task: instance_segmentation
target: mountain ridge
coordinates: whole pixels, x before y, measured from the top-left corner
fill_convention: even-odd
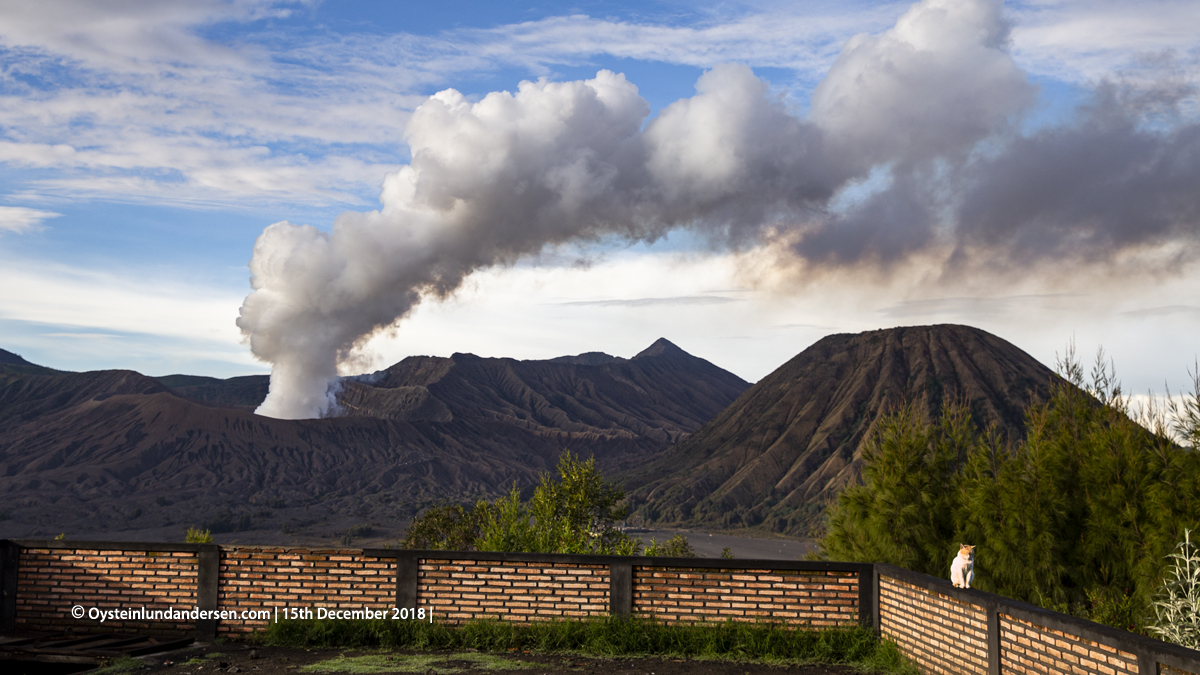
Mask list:
[[[221,531],[254,530],[260,538],[287,540],[285,530],[330,536],[352,523],[374,522],[380,531],[399,524],[429,503],[499,495],[513,484],[532,485],[539,472],[551,469],[564,449],[595,458],[606,471],[636,464],[696,429],[750,384],[684,351],[669,351],[639,359],[612,359],[593,364],[484,358],[465,354],[442,357],[410,357],[376,374],[344,380],[337,414],[318,420],[279,420],[253,415],[254,395],[265,394],[266,376],[219,379],[180,375],[153,378],[130,371],[0,373],[0,524],[10,536],[52,536],[62,530],[131,531],[155,540],[207,522]]]

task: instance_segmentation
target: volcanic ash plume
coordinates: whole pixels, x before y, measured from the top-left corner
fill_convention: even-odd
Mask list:
[[[258,413],[283,418],[320,417],[333,403],[338,371],[376,331],[392,326],[424,298],[448,296],[476,269],[515,261],[557,244],[617,237],[630,242],[654,240],[675,227],[697,229],[716,246],[739,247],[780,240],[813,270],[842,265],[884,265],[937,245],[967,251],[982,247],[1000,258],[1033,242],[1043,254],[1078,241],[1135,243],[1196,234],[1197,196],[1185,189],[1200,173],[1200,143],[1195,126],[1151,133],[1137,126],[1137,97],[1109,96],[1107,104],[1090,108],[1074,126],[1043,132],[1053,136],[1044,147],[1016,134],[1014,125],[1034,99],[1034,89],[1006,51],[1007,29],[999,2],[929,0],[913,7],[886,34],[854,37],[814,93],[809,118],[792,117],[747,66],[718,65],[697,80],[696,95],[668,106],[647,123],[649,105],[624,76],[603,70],[586,82],[523,82],[516,93],[494,92],[473,104],[456,90],[441,91],[416,109],[406,129],[413,161],[385,179],[378,212],[341,214],[329,232],[283,222],[269,226],[258,239],[251,262],[252,288],[238,322],[256,356],[273,364],[270,393]],[[1144,237],[1129,233],[1128,213],[1105,215],[1081,202],[1057,202],[1044,184],[1031,185],[1027,165],[1048,160],[1064,171],[1085,168],[1109,181],[1103,196],[1110,201],[1129,190],[1154,209],[1157,227]],[[832,198],[883,172],[883,187],[862,193],[851,208],[830,210]],[[1093,138],[1137,140],[1101,158],[1080,156],[1079,147]],[[1174,179],[1159,190],[1138,179],[1137,171],[1157,171]],[[1077,181],[1066,186],[1086,198],[1087,186]],[[1046,228],[1047,213],[1064,219]],[[1044,157],[1061,147],[1064,157]],[[986,141],[991,152],[973,152]]]

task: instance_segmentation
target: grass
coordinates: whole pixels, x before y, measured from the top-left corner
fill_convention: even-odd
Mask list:
[[[89,671],[91,675],[117,675],[132,672],[147,667],[146,663],[138,659],[128,656],[120,656],[101,668],[95,670]]]
[[[878,638],[868,629],[858,627],[799,630],[772,623],[737,623],[665,624],[644,618],[605,617],[579,621],[558,620],[521,623],[497,621],[472,621],[453,629],[443,624],[414,621],[371,620],[296,620],[272,624],[257,638],[270,645],[310,648],[379,648],[417,650],[475,650],[487,652],[527,651],[545,653],[566,653],[610,657],[634,657],[643,656],[779,663],[847,664],[863,671],[907,675],[917,672],[892,643]]]
[[[225,656],[225,654],[221,652],[212,652],[201,656],[192,658],[179,665],[188,666],[204,666],[209,660],[220,658]]]
[[[371,675],[377,673],[426,673],[430,668],[440,674],[460,672],[467,669],[490,670],[521,670],[536,667],[540,664],[513,660],[490,654],[475,652],[464,652],[449,654],[425,655],[391,655],[377,654],[353,657],[340,656],[336,658],[302,667],[300,672],[326,673],[350,673],[354,675]]]

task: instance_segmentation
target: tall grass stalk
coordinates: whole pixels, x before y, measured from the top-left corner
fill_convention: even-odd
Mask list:
[[[573,653],[612,657],[642,656],[798,663],[848,664],[865,671],[913,675],[917,672],[892,643],[878,639],[868,628],[795,629],[772,623],[737,623],[666,624],[643,618],[605,617],[578,621],[558,620],[523,623],[476,620],[454,628],[439,623],[381,620],[295,620],[272,624],[258,637],[267,644],[296,647],[413,649],[418,650],[473,649],[484,651],[529,651],[547,653]]]

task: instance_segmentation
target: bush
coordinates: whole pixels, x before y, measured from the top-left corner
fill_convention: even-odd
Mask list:
[[[509,495],[489,504],[481,500],[471,510],[455,505],[434,507],[412,522],[405,539],[404,547],[442,550],[635,555],[641,543],[616,529],[615,522],[625,518],[626,510],[618,506],[624,499],[624,490],[605,480],[596,468],[594,458],[579,462],[569,451],[563,453],[557,468],[558,480],[545,472],[529,503],[522,502],[519,491],[515,485]]]
[[[480,500],[471,511],[460,505],[446,505],[432,507],[409,525],[402,547],[412,549],[449,550],[471,551],[476,550],[484,523],[489,517],[490,504]]]
[[[690,542],[682,534],[677,534],[669,540],[660,545],[652,538],[650,543],[645,550],[645,555],[649,556],[670,557],[697,557],[695,550],[691,547]],[[726,557],[723,552],[722,557]],[[731,552],[728,557],[732,557]],[[728,547],[724,550],[728,551]]]
[[[1153,600],[1155,619],[1149,627],[1150,631],[1164,640],[1192,649],[1200,649],[1200,552],[1190,545],[1190,530],[1185,530],[1184,540],[1178,544],[1174,552],[1170,554],[1172,564],[1165,576],[1164,582]]]
[[[213,536],[208,529],[202,530],[195,528],[189,527],[185,536],[185,542],[190,543],[205,544],[213,542]]]

